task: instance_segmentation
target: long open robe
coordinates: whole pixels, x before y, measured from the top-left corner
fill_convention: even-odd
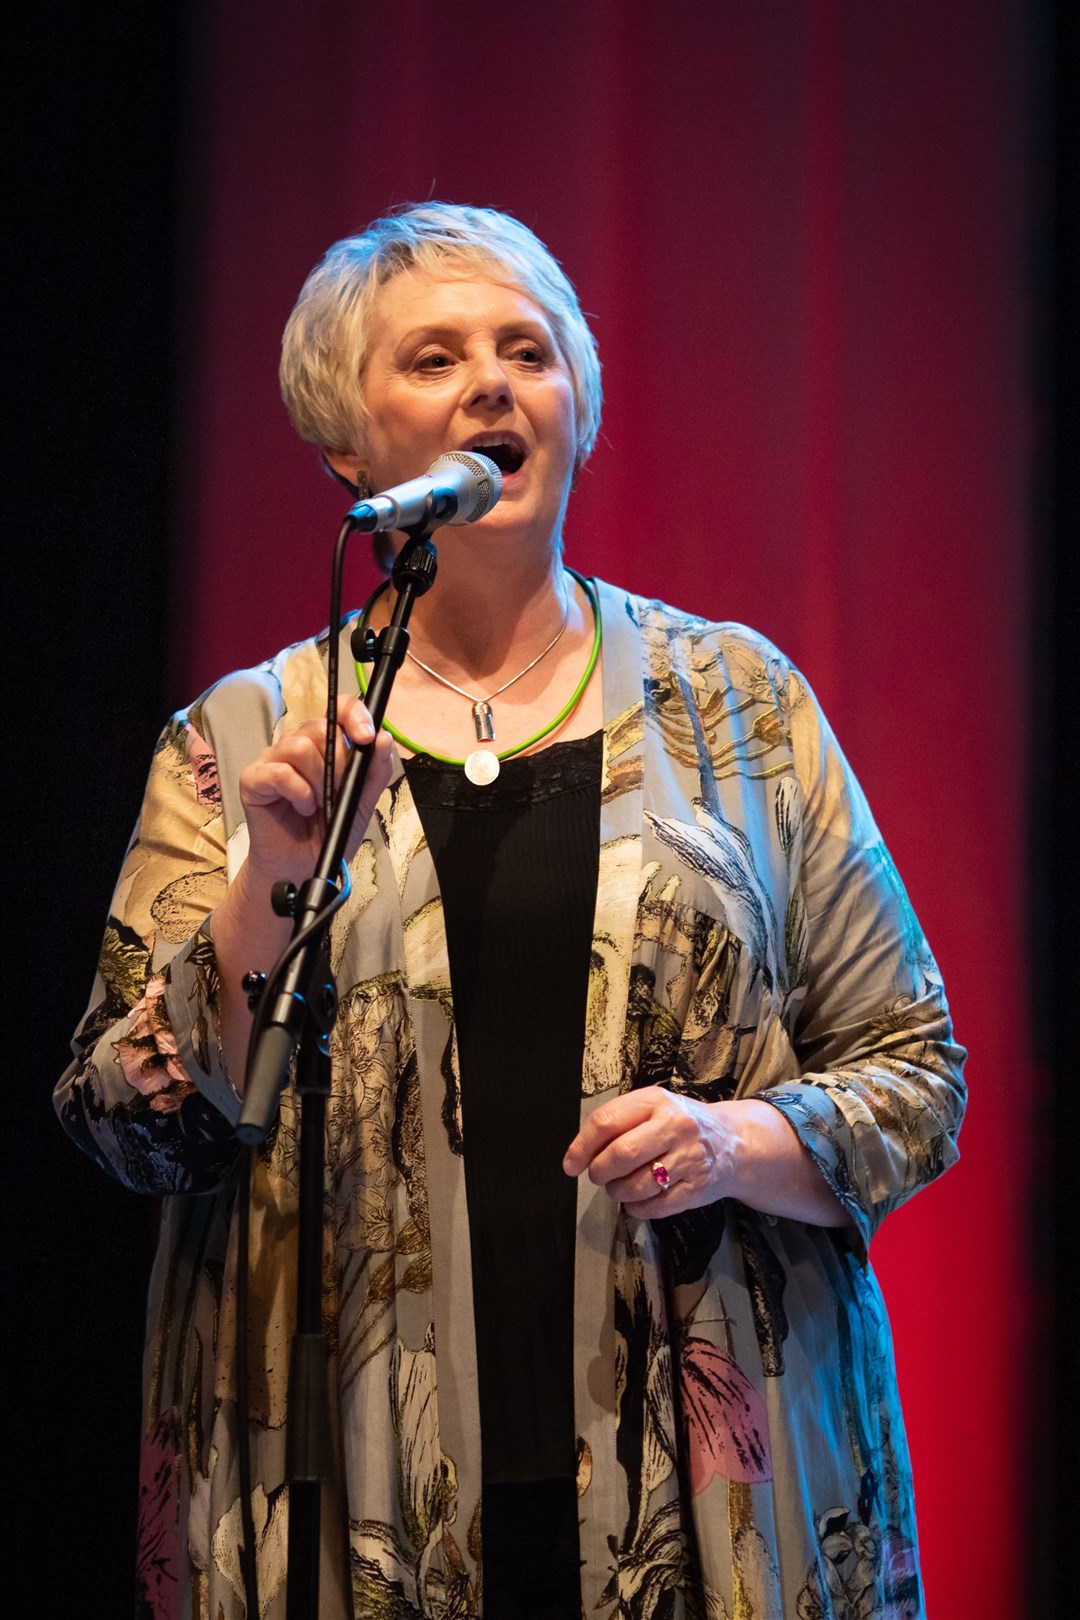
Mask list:
[[[761,1095],[785,1114],[849,1215],[854,1236],[759,1214],[731,1200],[655,1223],[630,1218],[585,1176],[580,1180],[575,1295],[575,1388],[583,1611],[602,1620],[893,1619],[922,1614],[910,1477],[886,1316],[865,1252],[881,1217],[952,1164],[964,1093],[939,974],[863,798],[807,686],[770,644],[740,626],[711,624],[601,585],[605,730],[599,875],[581,1079],[583,1117],[617,1092],[655,1082],[706,1100]],[[340,993],[329,1126],[323,1307],[331,1350],[336,1471],[324,1494],[322,1616],[448,1617],[482,1613],[480,1444],[463,1151],[466,1147],[441,899],[416,810],[399,763],[352,869],[353,895],[333,926],[332,955]],[[307,642],[221,682],[164,731],[113,903],[92,1001],[56,1099],[65,1128],[108,1171],[133,1189],[165,1196],[145,1358],[140,1579],[144,1615],[232,1620],[243,1614],[235,1394],[235,1125],[240,1105],[217,1044],[211,914],[247,847],[237,777],[271,738],[325,710],[325,643]],[[249,1414],[263,1614],[283,1616],[287,1491],[283,1484],[287,1358],[293,1323],[296,1112],[286,1092],[276,1133],[256,1161],[253,1190]]]

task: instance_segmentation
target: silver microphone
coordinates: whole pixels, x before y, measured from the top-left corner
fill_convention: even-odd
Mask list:
[[[499,500],[502,490],[502,472],[492,460],[474,452],[454,451],[439,456],[425,474],[356,504],[349,512],[355,527],[367,533],[406,529],[427,518],[438,524],[463,524],[475,521],[486,514]],[[428,498],[434,494],[436,498],[433,512],[428,511]]]

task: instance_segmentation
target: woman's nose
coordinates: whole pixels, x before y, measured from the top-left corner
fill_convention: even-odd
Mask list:
[[[513,402],[513,390],[508,372],[495,349],[480,353],[474,357],[469,373],[466,405],[505,405]]]

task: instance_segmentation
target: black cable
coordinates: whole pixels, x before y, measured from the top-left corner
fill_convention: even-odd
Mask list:
[[[241,1150],[241,1170],[237,1196],[238,1227],[236,1353],[237,1442],[242,1538],[240,1557],[248,1620],[256,1620],[260,1613],[252,1492],[248,1359],[248,1311],[250,1263],[250,1205],[254,1146]],[[347,542],[356,527],[347,517],[336,539],[332,569],[327,668],[328,696],[324,769],[324,816],[327,824],[332,816],[335,792],[334,767],[343,560]],[[294,935],[261,992],[249,1042],[249,1059],[276,995],[278,983],[290,961],[315,932],[325,927],[325,910]],[[339,891],[327,909],[333,913],[346,902],[352,887],[347,862],[342,862]]]
[[[238,1457],[242,1538],[240,1555],[247,1616],[256,1618],[260,1615],[256,1547],[253,1513],[249,1424],[250,1418],[248,1365],[248,1307],[249,1283],[250,1205],[254,1148],[243,1148],[237,1197],[238,1245],[236,1288],[236,1396],[238,1439]]]
[[[334,550],[332,570],[327,665],[328,694],[324,770],[324,821],[328,825],[332,815],[336,793],[335,783],[333,739],[335,735],[339,674],[339,651],[343,565],[346,546],[349,539],[356,530],[350,513],[344,520],[338,534]]]

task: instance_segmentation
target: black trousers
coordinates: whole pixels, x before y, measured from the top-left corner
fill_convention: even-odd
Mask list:
[[[581,1620],[580,1565],[576,1485],[573,1478],[484,1485],[482,1516],[483,1568],[483,1604],[486,1620]]]

